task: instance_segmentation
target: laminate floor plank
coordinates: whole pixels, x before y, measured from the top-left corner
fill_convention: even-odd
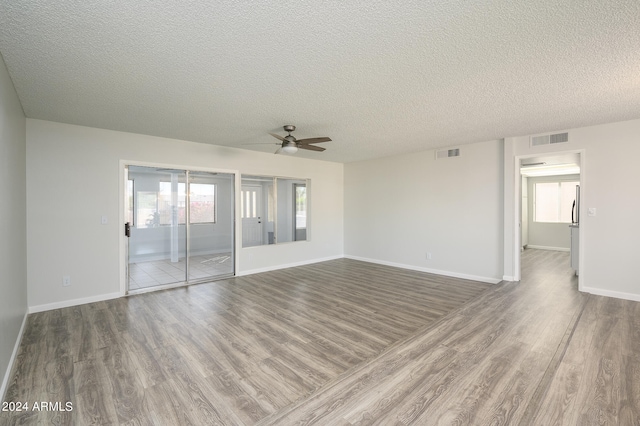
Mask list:
[[[157,426],[170,426],[181,425],[196,426],[200,425],[198,417],[183,395],[177,392],[178,386],[173,379],[167,381],[152,387],[146,390],[146,395],[151,422]]]
[[[247,297],[263,306],[268,305],[272,311],[287,315],[291,312],[304,315],[311,310],[325,310],[329,312],[333,312],[340,307],[340,299],[335,293],[330,297],[318,290],[305,292],[305,296],[309,296],[309,298],[300,298],[300,293],[292,289],[288,289],[284,286],[278,286],[272,289],[265,295],[258,286],[251,286],[241,289]]]
[[[349,349],[358,357],[366,358],[379,351],[381,346],[385,346],[388,342],[383,339],[379,332],[377,336],[360,327],[346,320],[342,319],[337,315],[333,315],[310,307],[304,309],[296,306],[291,306],[288,311],[288,317],[298,326],[309,331],[309,335],[313,338],[324,337],[341,343],[344,347]],[[265,308],[273,312],[273,308],[265,301]],[[265,324],[260,327],[275,327],[271,324]],[[318,329],[318,323],[322,326]]]
[[[118,344],[99,349],[96,357],[101,369],[106,372],[106,376],[109,381],[112,392],[111,397],[114,403],[118,422],[123,425],[132,421],[142,421],[146,422],[146,417],[147,409],[144,396],[144,387],[136,373],[136,369],[130,358],[130,354]]]
[[[330,424],[346,420],[354,424],[558,424],[547,420],[560,420],[562,424],[590,424],[595,420],[607,419],[614,425],[620,420],[613,407],[624,407],[626,424],[637,424],[635,389],[640,389],[633,366],[626,360],[615,362],[616,354],[636,347],[633,342],[635,326],[632,318],[638,304],[608,300],[591,300],[592,296],[576,293],[577,283],[568,266],[568,256],[556,253],[539,255],[534,251],[539,262],[550,261],[548,268],[530,268],[531,274],[520,283],[505,283],[497,286],[433,325],[433,329],[420,329],[415,334],[421,337],[402,340],[377,357],[352,369],[311,396],[262,420],[259,424]],[[397,359],[390,373],[379,375],[402,350],[419,344],[426,348],[443,345],[456,351],[442,373],[426,379],[417,388],[408,384],[401,400],[381,391],[392,380],[411,370],[411,359]],[[614,373],[619,367],[630,371],[628,383],[621,384]],[[560,418],[543,416],[559,397],[556,412],[562,414]],[[526,414],[531,405],[540,408],[535,419]],[[590,373],[579,371],[580,354]],[[624,397],[616,398],[616,388],[627,390]],[[374,381],[376,386],[362,386],[364,379]],[[523,255],[523,264],[536,261]],[[349,413],[345,414],[343,406],[349,406]],[[510,353],[509,347],[519,349]]]
[[[278,293],[278,297],[271,295],[251,295],[246,297],[254,297],[262,301],[262,306],[256,308],[264,307],[276,315],[282,316],[293,320],[293,316],[296,315],[303,317],[308,317],[309,312],[313,312],[314,318],[318,311],[323,310],[334,314],[328,319],[334,321],[339,318],[349,328],[356,327],[363,332],[370,332],[374,330],[373,336],[379,336],[386,331],[389,336],[388,340],[394,341],[407,333],[405,324],[400,325],[386,322],[386,317],[382,317],[371,311],[367,312],[361,312],[358,308],[350,309],[341,302],[339,298],[329,300],[322,300],[324,296],[318,295],[315,303],[311,304],[304,301],[297,303],[295,299],[291,299],[290,303],[286,305],[279,305],[283,299],[289,297],[283,290],[278,289],[273,292]],[[318,304],[318,299],[323,301]]]
[[[343,259],[144,294],[30,315],[8,385],[6,400],[73,402],[74,411],[0,413],[0,424],[22,424],[285,425],[294,424],[345,425],[456,424],[528,425],[551,424],[640,424],[640,303],[578,293],[577,279],[569,267],[568,253],[527,250],[522,255],[522,281],[495,285]]]
[[[620,322],[619,318],[608,316],[600,316],[598,320],[592,344],[585,362],[585,366],[576,397],[576,406],[583,408],[580,410],[576,410],[571,421],[577,424],[589,425],[596,424],[618,424],[618,412],[620,404],[620,395],[621,379],[620,375],[623,371],[622,364]]]
[[[542,390],[541,401],[531,401],[535,405],[527,417],[529,424],[569,424],[571,414],[573,413],[578,389],[582,376],[589,351],[584,349],[591,347],[591,342],[594,337],[597,318],[594,299],[587,298],[585,305],[558,367],[553,373],[553,378]]]
[[[179,391],[182,395],[182,407],[189,407],[196,424],[242,424],[238,417],[228,405],[218,403],[221,399],[213,388],[205,378],[199,375],[187,357],[177,348],[169,346],[161,349],[157,354],[159,361],[165,369],[165,374],[173,378],[173,383],[176,388],[174,392]]]
[[[514,376],[520,363],[527,353],[526,346],[520,343],[515,343],[505,347],[500,351],[491,351],[492,355],[486,356],[477,352],[469,359],[466,354],[461,354],[463,368],[458,377],[451,383],[450,387],[428,406],[419,416],[415,417],[415,423],[424,424],[433,421],[437,424],[446,424],[473,425],[478,424],[484,413],[491,405],[492,397],[496,397],[507,384],[509,379]]]
[[[115,404],[112,398],[113,391],[105,369],[101,363],[95,359],[87,359],[87,360],[74,363],[74,383],[77,395],[76,417],[78,424],[90,425],[118,424],[118,419],[115,409]]]
[[[331,424],[335,421],[344,420],[342,407],[357,398],[375,402],[379,400],[378,387],[386,381],[391,380],[401,371],[405,371],[406,363],[412,362],[418,357],[429,357],[431,349],[440,347],[440,342],[446,338],[450,332],[464,323],[473,322],[470,317],[457,315],[440,321],[440,326],[429,331],[412,336],[386,352],[380,357],[360,365],[329,384],[321,391],[313,395],[299,405],[289,407],[274,417],[263,420],[260,424]],[[418,400],[432,402],[436,400],[444,389],[449,388],[452,382],[456,378],[469,366],[474,363],[469,359],[462,363],[459,354],[448,358],[449,364],[432,378],[434,386],[418,391]],[[410,402],[413,414],[420,412],[414,407],[420,407],[420,403]],[[450,355],[456,354],[454,350]]]
[[[524,402],[528,401],[532,398],[536,391],[538,383],[541,381],[549,362],[549,355],[533,351],[530,351],[504,385],[501,389],[492,390],[493,397],[487,404],[487,408],[485,411],[484,418],[478,417],[478,424],[497,425],[514,425],[519,424],[526,412],[527,406]]]
[[[389,424],[388,412],[401,406],[409,396],[413,395],[423,382],[439,376],[445,371],[450,364],[452,359],[457,355],[455,351],[440,345],[433,351],[425,351],[408,355],[413,358],[410,364],[399,374],[390,374],[380,371],[381,375],[376,375],[376,380],[369,383],[361,382],[357,388],[351,388],[360,390],[373,385],[380,396],[374,399],[369,398],[368,394],[363,392],[354,392],[353,396],[340,400],[340,417],[352,424]]]

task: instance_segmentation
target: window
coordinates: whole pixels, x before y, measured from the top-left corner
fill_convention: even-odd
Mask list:
[[[243,219],[252,218],[250,219],[258,218],[258,203],[257,199],[258,191],[259,187],[256,188],[252,187],[245,187],[241,192],[241,218]]]
[[[171,182],[164,182],[160,181],[157,192],[147,191],[139,191],[135,193],[137,197],[136,222],[136,228],[151,228],[160,226],[171,225],[171,216],[175,211],[179,225],[185,225],[186,206],[185,183],[178,183],[177,206],[173,206],[171,186]],[[216,210],[215,205],[216,189],[214,184],[191,183],[189,186],[190,190],[190,224],[215,223],[216,218],[215,214]]]
[[[306,228],[307,207],[306,194],[306,184],[294,184],[295,208],[295,227],[297,230]]]
[[[240,201],[240,208],[242,223],[242,237],[243,247],[248,247],[299,241],[307,241],[310,221],[309,201],[310,195],[309,187],[310,181],[306,179],[287,178],[268,176],[242,175],[242,183]]]
[[[139,191],[135,194],[137,198],[136,203],[137,207],[136,212],[136,228],[150,228],[159,226],[159,215],[157,214],[158,202],[157,203],[158,197],[157,192]]]
[[[215,206],[215,195],[216,189],[215,184],[191,183],[190,186],[190,224],[207,223],[215,223],[216,219],[215,215],[216,211]]]
[[[576,186],[580,183],[576,181],[566,181],[562,182],[539,182],[534,184],[534,222],[561,223],[571,223],[572,204],[575,199],[576,191]]]

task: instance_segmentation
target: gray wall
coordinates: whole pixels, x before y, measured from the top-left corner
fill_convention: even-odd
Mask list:
[[[0,373],[3,377],[0,395],[4,396],[5,386],[9,373],[8,368],[13,349],[16,343],[22,322],[27,311],[26,244],[26,119],[3,60],[0,55],[0,200],[0,236],[0,269],[1,273],[0,278]]]
[[[493,282],[501,281],[503,268],[502,259],[502,186],[502,141],[491,141],[460,146],[461,156],[436,160],[434,150],[345,164],[345,252],[346,256],[437,273]],[[431,259],[427,258],[426,253],[431,253]]]

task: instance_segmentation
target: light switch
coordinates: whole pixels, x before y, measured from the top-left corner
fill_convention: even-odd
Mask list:
[[[596,208],[588,208],[588,216],[596,216]]]
[[[103,225],[108,223],[108,220],[106,215],[103,215],[101,218],[101,224],[103,224]]]

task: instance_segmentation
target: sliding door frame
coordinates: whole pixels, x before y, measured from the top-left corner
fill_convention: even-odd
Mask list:
[[[128,262],[128,242],[124,232],[124,225],[127,220],[125,216],[125,210],[127,195],[127,186],[126,171],[129,166],[153,167],[183,170],[190,172],[202,172],[228,174],[233,175],[233,185],[234,191],[232,203],[233,231],[233,276],[237,275],[241,242],[241,234],[240,225],[237,217],[241,178],[240,171],[236,170],[215,168],[200,167],[191,165],[145,162],[134,160],[120,160],[119,167],[119,218],[120,230],[118,239],[119,245],[120,292],[122,296],[128,295],[128,281],[127,272],[129,267]],[[189,285],[188,273],[189,269],[189,245],[188,241],[189,225],[186,229],[187,238],[186,251],[186,282],[152,287],[135,292],[140,293],[174,287]],[[185,220],[189,216],[189,197],[187,193],[187,198],[185,214]],[[204,279],[200,281],[196,281],[192,284],[208,281]]]

